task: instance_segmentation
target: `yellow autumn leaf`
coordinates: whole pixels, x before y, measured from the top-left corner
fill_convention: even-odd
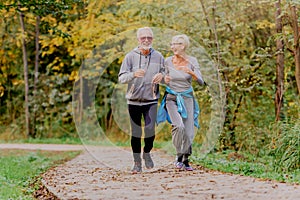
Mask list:
[[[26,7],[22,7],[24,8],[20,8],[20,11],[24,11],[23,12],[28,10],[28,8]]]
[[[60,69],[60,67],[58,66],[53,66],[52,69],[55,70],[59,71]]]
[[[68,51],[70,56],[73,57],[75,54],[72,48],[69,48]]]
[[[288,105],[290,107],[294,106],[295,104],[295,102],[289,102]]]
[[[4,95],[5,89],[1,84],[0,86],[0,97],[2,97]]]
[[[79,79],[78,78],[78,71],[72,71],[69,77],[70,82],[71,81]]]
[[[257,29],[261,29],[270,28],[271,29],[275,27],[275,23],[269,21],[265,19],[264,20],[258,21],[256,22],[257,26]]]
[[[23,84],[25,82],[22,80],[14,79],[13,78],[12,83],[14,86]]]

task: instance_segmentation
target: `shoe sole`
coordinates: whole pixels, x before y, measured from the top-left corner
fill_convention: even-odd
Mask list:
[[[184,170],[187,171],[192,171],[195,170],[191,167],[187,167],[183,166]]]
[[[132,175],[133,174],[141,173],[143,171],[131,171]]]
[[[133,172],[130,174],[137,174],[142,172]]]

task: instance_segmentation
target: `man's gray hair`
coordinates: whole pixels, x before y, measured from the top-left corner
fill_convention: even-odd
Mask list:
[[[149,31],[151,34],[153,38],[153,34],[154,36],[152,29],[149,27],[141,27],[143,28],[139,28],[137,31],[137,38],[139,38],[141,32],[144,31]]]

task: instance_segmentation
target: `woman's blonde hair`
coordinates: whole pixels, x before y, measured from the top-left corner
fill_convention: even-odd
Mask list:
[[[179,42],[183,44],[185,49],[186,49],[188,48],[190,44],[189,37],[187,35],[183,34],[174,36],[173,35],[172,42],[174,41],[175,42]]]

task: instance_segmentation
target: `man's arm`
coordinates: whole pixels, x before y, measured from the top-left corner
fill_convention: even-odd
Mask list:
[[[134,72],[132,72],[132,62],[131,64],[130,59],[128,55],[126,55],[122,63],[118,76],[118,81],[123,84],[127,83],[134,79]]]

